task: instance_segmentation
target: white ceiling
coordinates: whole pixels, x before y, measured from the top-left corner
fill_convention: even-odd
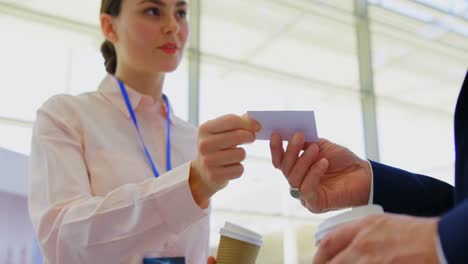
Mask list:
[[[32,10],[49,15],[68,19],[92,25],[98,26],[100,5],[100,1],[96,0],[82,0],[78,1],[70,0],[1,0],[0,3],[15,6]]]

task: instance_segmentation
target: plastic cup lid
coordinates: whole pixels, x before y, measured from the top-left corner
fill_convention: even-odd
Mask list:
[[[375,214],[383,213],[383,208],[378,205],[368,205],[364,206],[356,207],[351,210],[335,216],[325,220],[325,221],[318,225],[318,229],[314,236],[316,241],[319,241],[330,231],[341,225],[355,221],[363,218],[370,215]]]
[[[220,229],[220,234],[224,236],[228,237],[242,241],[259,246],[263,246],[263,237],[259,234],[250,230],[235,224],[228,222],[226,222],[224,227]]]

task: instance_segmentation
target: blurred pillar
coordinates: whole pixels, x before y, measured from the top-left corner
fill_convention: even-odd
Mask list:
[[[375,161],[379,161],[380,157],[379,152],[378,136],[376,100],[374,85],[372,55],[372,47],[370,29],[370,22],[368,14],[368,0],[354,0],[354,9],[356,20],[357,48],[359,68],[360,84],[361,101],[364,130],[364,137],[366,157]]]
[[[201,28],[200,30],[201,10],[201,0],[190,0],[189,20],[190,26],[189,53],[189,112],[188,114],[189,118],[189,122],[198,127],[199,122],[200,88],[200,68],[201,64],[200,59],[201,59],[200,50],[200,36]]]

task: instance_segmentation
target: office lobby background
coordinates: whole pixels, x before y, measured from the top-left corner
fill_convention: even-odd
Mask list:
[[[418,173],[429,175],[454,184],[453,114],[458,93],[468,66],[468,0],[190,0],[191,38],[182,63],[176,72],[168,74],[165,89],[177,115],[195,125],[228,113],[242,114],[249,110],[315,110],[319,135],[347,147],[361,156]],[[40,257],[27,213],[27,157],[30,151],[30,138],[36,110],[51,96],[64,93],[74,95],[95,90],[106,73],[99,49],[103,39],[98,23],[100,0],[0,0],[0,263],[40,263]],[[245,175],[214,197],[211,227],[211,246],[214,254],[219,238],[219,230],[225,221],[232,221],[261,233],[266,239],[257,263],[280,264],[311,263],[315,250],[313,236],[317,224],[334,213],[319,215],[310,213],[289,195],[288,185],[281,173],[273,168],[270,161],[268,142],[257,142],[248,148]]]

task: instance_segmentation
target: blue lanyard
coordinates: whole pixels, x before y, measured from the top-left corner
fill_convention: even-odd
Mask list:
[[[121,92],[136,129],[138,135],[141,143],[144,149],[144,151],[151,165],[154,174],[157,179],[160,175],[146,146],[140,131],[135,113],[131,105],[129,97],[124,84],[120,79],[117,79],[120,87]],[[165,103],[166,109],[167,131],[166,154],[166,171],[171,171],[171,152],[170,122],[171,124],[170,115],[170,111],[169,104],[167,96],[163,94],[163,98]]]

